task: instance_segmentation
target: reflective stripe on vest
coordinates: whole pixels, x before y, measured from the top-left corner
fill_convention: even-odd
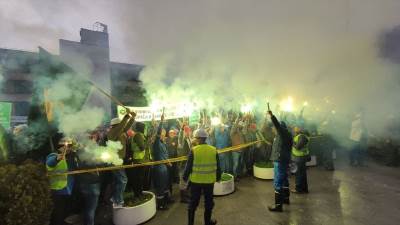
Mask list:
[[[194,183],[210,184],[216,182],[217,161],[216,159],[217,155],[217,151],[215,147],[205,144],[204,144],[193,147],[193,163],[192,172],[190,176],[190,181]]]
[[[297,157],[303,157],[309,155],[309,151],[308,147],[309,141],[308,137],[302,134],[300,134],[294,137],[294,143],[297,143],[298,142],[301,135],[302,135],[307,138],[307,144],[301,149],[297,149],[294,147],[292,147],[292,154]]]
[[[49,180],[50,180],[50,188],[53,190],[61,190],[67,187],[68,180],[67,179],[67,175],[58,175],[56,176],[51,176]],[[60,160],[55,167],[52,167],[46,166],[48,172],[55,173],[60,173],[67,172],[68,170],[68,166],[66,160]]]
[[[141,151],[135,141],[133,141],[132,144],[133,154],[133,158],[136,160],[143,160],[145,156],[145,150]],[[144,141],[144,135],[141,133],[137,133],[134,135],[141,135],[143,138]]]

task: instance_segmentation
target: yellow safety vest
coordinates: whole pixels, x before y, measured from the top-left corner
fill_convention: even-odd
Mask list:
[[[292,155],[296,156],[297,157],[303,157],[309,155],[309,149],[308,147],[309,141],[308,137],[303,134],[300,134],[294,137],[294,143],[297,143],[298,142],[301,135],[304,135],[307,139],[308,141],[306,145],[301,149],[296,149],[293,145],[292,150]]]
[[[145,156],[145,150],[141,151],[139,148],[139,147],[134,140],[134,137],[132,140],[133,157],[136,160],[143,160]],[[141,135],[144,141],[144,135],[141,133],[137,133],[134,135]]]
[[[216,182],[217,161],[216,156],[217,158],[217,151],[215,147],[205,144],[194,146],[193,151],[193,163],[192,172],[190,176],[190,181],[194,183],[207,184],[211,184]]]
[[[60,190],[64,189],[67,185],[68,181],[67,179],[67,175],[58,175],[56,176],[51,176],[50,179],[50,188],[53,190]],[[50,167],[46,165],[47,171],[51,173],[63,173],[68,171],[68,166],[66,160],[60,160],[55,167]]]

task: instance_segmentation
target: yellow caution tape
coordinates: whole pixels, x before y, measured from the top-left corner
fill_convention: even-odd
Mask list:
[[[151,166],[179,162],[187,160],[187,156],[182,156],[180,157],[172,158],[165,160],[155,161],[136,164],[126,165],[115,166],[87,169],[70,171],[63,173],[49,173],[48,176],[70,175],[87,173],[100,172],[125,169],[140,167]],[[271,143],[265,140],[258,140],[260,141],[256,141],[248,143],[230,147],[218,150],[218,154],[229,152],[238,151],[244,148],[254,145],[258,143],[263,142],[269,145],[273,145]],[[309,138],[316,138],[321,137],[323,136],[316,136],[312,137]]]
[[[312,136],[308,138],[313,139],[324,137],[323,135],[316,135],[318,136]]]
[[[132,168],[150,166],[179,162],[187,160],[187,156],[182,156],[180,157],[172,158],[165,160],[155,161],[136,164],[126,165],[115,166],[86,169],[70,171],[63,173],[49,173],[48,176],[70,175],[81,174],[86,173],[101,172],[108,171],[125,169]],[[253,142],[247,143],[218,150],[218,154],[224,153],[232,151],[237,151],[261,142],[263,141],[255,141]],[[271,144],[269,142],[265,141],[267,144]]]

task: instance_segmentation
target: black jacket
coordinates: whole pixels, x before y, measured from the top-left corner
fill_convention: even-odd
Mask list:
[[[293,138],[291,134],[284,123],[279,123],[276,117],[272,115],[271,119],[273,124],[277,131],[277,135],[274,140],[273,143],[271,156],[269,160],[289,163],[289,162],[291,158],[291,151],[293,143]]]

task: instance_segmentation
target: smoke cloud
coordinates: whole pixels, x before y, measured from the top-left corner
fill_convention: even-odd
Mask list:
[[[385,126],[384,121],[394,112],[398,111],[400,102],[399,95],[399,66],[386,61],[378,56],[377,39],[347,35],[333,38],[315,31],[302,30],[298,32],[286,31],[281,31],[279,36],[268,35],[257,37],[247,44],[240,46],[234,46],[240,39],[216,32],[209,34],[219,39],[227,40],[226,46],[209,46],[210,41],[203,42],[197,39],[188,40],[189,43],[182,46],[182,50],[161,57],[152,64],[148,65],[141,75],[142,79],[150,100],[157,100],[174,102],[186,99],[197,102],[201,106],[227,109],[232,108],[239,109],[241,104],[246,103],[253,104],[260,111],[264,111],[268,100],[276,112],[281,100],[291,96],[294,100],[294,109],[297,114],[303,108],[303,102],[309,103],[305,110],[305,117],[323,120],[330,118],[348,123],[351,118],[363,108],[366,113],[367,125],[372,132],[383,131]]]
[[[170,0],[166,5],[154,0],[140,1],[123,0],[111,3],[107,1],[57,1],[41,0],[34,3],[23,1],[20,5],[3,1],[0,9],[1,21],[0,32],[15,34],[13,40],[1,36],[0,42],[15,46],[31,47],[29,43],[39,44],[48,49],[57,51],[57,38],[77,40],[79,27],[89,27],[95,20],[109,25],[111,53],[112,60],[134,63],[144,63],[146,67],[141,76],[150,101],[157,100],[176,102],[195,102],[198,107],[240,109],[241,104],[252,104],[257,111],[264,112],[266,102],[270,101],[273,111],[279,111],[279,103],[290,95],[293,99],[295,114],[300,111],[305,101],[309,103],[304,112],[306,117],[319,121],[335,121],[335,125],[342,124],[343,129],[332,129],[347,136],[353,115],[363,109],[370,133],[385,133],[387,121],[398,120],[396,113],[399,109],[399,72],[398,65],[382,58],[379,53],[381,35],[399,25],[400,1],[355,0],[323,1],[306,0],[296,1],[252,1],[212,0],[196,1]],[[29,31],[33,40],[24,41],[26,27],[33,27]],[[27,13],[15,13],[22,9]]]
[[[366,123],[370,134],[381,135],[385,133],[386,127],[391,121],[394,112],[399,111],[399,66],[379,56],[379,38],[383,34],[389,23],[370,30],[356,30],[362,21],[353,19],[354,11],[349,12],[348,18],[341,11],[324,8],[319,4],[327,4],[335,9],[346,8],[335,3],[327,2],[311,4],[307,1],[301,1],[309,3],[289,6],[282,3],[282,8],[267,8],[268,4],[255,3],[250,6],[237,3],[224,7],[219,4],[203,6],[186,20],[177,23],[177,29],[182,31],[176,42],[170,40],[157,42],[157,52],[151,48],[146,52],[149,60],[141,76],[150,101],[160,100],[166,102],[194,101],[200,106],[215,109],[239,109],[242,104],[254,105],[255,110],[262,112],[266,110],[266,101],[270,102],[274,111],[279,111],[281,101],[289,96],[293,97],[294,113],[298,114],[303,107],[304,102],[309,102],[304,112],[306,118],[318,123],[329,120],[331,124],[329,132],[336,133],[335,136],[348,137],[351,121],[357,113],[364,110]],[[147,6],[160,18],[169,14],[175,15],[172,20],[187,14],[179,9],[157,9]],[[163,25],[150,22],[149,26],[156,30],[164,31]],[[287,11],[282,15],[271,10],[282,12]],[[209,11],[200,11],[208,6]],[[275,2],[270,5],[280,5]],[[205,20],[195,20],[201,17]]]
[[[84,161],[90,164],[100,164],[100,163],[116,165],[122,165],[123,161],[123,160],[119,158],[118,151],[122,149],[122,145],[118,140],[117,142],[111,141],[107,141],[106,146],[100,146],[96,143],[92,141],[88,141],[84,143],[85,147],[83,152],[79,152],[79,156],[80,160]]]
[[[91,107],[85,104],[89,94],[91,87],[85,79],[88,76],[84,74],[75,74],[65,73],[59,74],[57,79],[49,81],[46,77],[37,85],[43,85],[47,93],[42,100],[45,103],[50,102],[52,105],[51,109],[55,122],[58,126],[58,130],[66,136],[74,138],[79,144],[82,147],[78,153],[81,160],[89,164],[95,165],[104,164],[121,165],[123,160],[119,158],[118,151],[123,148],[120,142],[107,141],[106,146],[100,146],[95,142],[89,139],[89,133],[93,131],[103,123],[105,114],[103,108]]]
[[[63,114],[60,118],[60,123],[59,128],[63,133],[67,135],[71,135],[84,132],[93,130],[101,124],[103,118],[104,112],[99,108],[95,108],[91,109],[87,108],[85,108],[74,114]]]
[[[95,107],[89,107],[85,105],[86,100],[91,89],[91,86],[85,80],[88,75],[82,74],[77,74],[63,73],[55,80],[51,80],[49,84],[48,78],[44,78],[38,85],[42,85],[49,88],[45,88],[46,94],[44,96],[43,103],[50,102],[52,105],[51,110],[58,124],[58,127],[61,132],[68,136],[75,136],[85,132],[92,131],[102,123],[105,113],[103,109]]]

